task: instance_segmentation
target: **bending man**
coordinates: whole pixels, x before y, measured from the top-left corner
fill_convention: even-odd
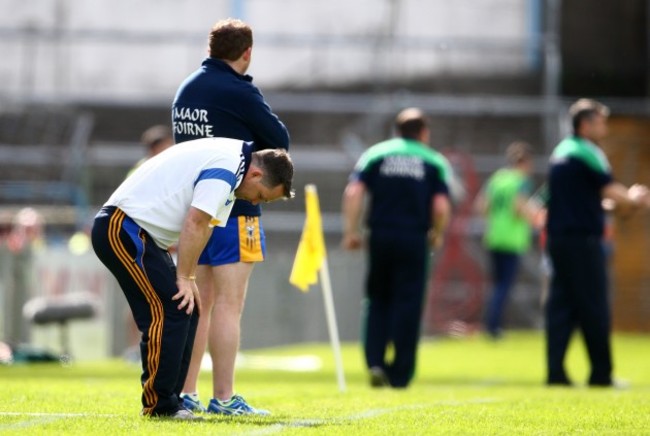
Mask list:
[[[212,232],[212,227],[226,225],[235,198],[245,199],[254,204],[292,197],[293,166],[287,152],[276,150],[253,151],[253,145],[244,141],[225,138],[208,138],[174,146],[145,162],[116,189],[96,217],[92,232],[93,247],[98,257],[117,279],[126,297],[142,337],[140,345],[143,371],[142,377],[142,415],[169,417],[182,420],[198,419],[183,404],[179,397],[188,370],[201,304],[195,280],[198,259]],[[175,266],[167,249],[178,242],[178,260]]]

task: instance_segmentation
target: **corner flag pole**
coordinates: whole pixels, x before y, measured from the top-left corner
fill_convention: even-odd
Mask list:
[[[318,283],[319,273],[330,340],[333,351],[337,373],[338,384],[341,392],[346,390],[338,331],[335,314],[327,257],[327,251],[325,246],[320,209],[317,190],[314,184],[305,185],[306,217],[300,241],[289,278],[289,282],[304,292],[308,292],[309,286]]]
[[[325,256],[320,273],[326,317],[331,344],[333,351],[337,374],[337,379],[340,392],[346,392],[346,385],[344,376],[340,342],[334,308],[327,256]]]

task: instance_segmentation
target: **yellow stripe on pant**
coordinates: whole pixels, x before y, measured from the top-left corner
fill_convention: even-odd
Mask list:
[[[159,367],[161,346],[164,308],[158,296],[155,292],[144,271],[137,267],[136,263],[128,253],[119,236],[125,216],[124,212],[118,209],[110,219],[109,232],[109,240],[111,247],[143,294],[151,309],[151,323],[148,330],[147,365],[148,378],[143,385],[143,396],[148,407],[144,407],[143,414],[150,414],[158,401],[158,397],[152,386]]]

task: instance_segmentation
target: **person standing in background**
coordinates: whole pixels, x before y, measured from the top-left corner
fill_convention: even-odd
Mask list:
[[[429,147],[430,133],[427,120],[420,109],[410,108],[402,111],[396,117],[395,126],[399,137],[372,146],[360,157],[345,189],[342,202],[343,224],[343,248],[350,250],[358,249],[362,246],[361,221],[365,197],[369,198],[366,224],[370,231],[368,242],[369,263],[366,284],[366,301],[364,349],[366,362],[370,375],[370,383],[372,387],[390,386],[398,388],[406,388],[414,376],[430,250],[441,247],[445,230],[450,220],[451,208],[449,189],[451,170],[448,162],[442,155]],[[392,362],[385,361],[390,343],[394,346],[394,358]]]
[[[635,184],[628,189],[613,178],[608,160],[598,144],[606,137],[609,108],[591,99],[580,99],[568,109],[574,133],[559,143],[551,154],[548,181],[549,196],[547,221],[548,249],[552,264],[552,277],[549,297],[545,307],[547,378],[547,385],[572,385],[564,366],[564,360],[571,336],[576,327],[580,328],[585,342],[592,370],[588,382],[589,386],[614,386],[610,339],[611,327],[606,258],[603,243],[605,212],[602,205],[603,199],[611,199],[616,210],[623,214],[628,214],[650,203],[647,187]]]
[[[165,125],[154,125],[145,130],[142,134],[140,140],[141,144],[145,146],[146,150],[146,155],[135,164],[129,171],[127,175],[129,175],[137,168],[148,159],[160,153],[174,144],[174,137],[171,128]]]
[[[200,258],[197,273],[197,283],[203,304],[203,314],[200,318],[190,367],[182,396],[187,408],[211,413],[232,415],[269,413],[250,406],[243,397],[234,392],[234,367],[240,341],[240,322],[249,280],[255,263],[263,261],[265,254],[265,235],[260,221],[261,207],[238,199],[225,228],[215,228],[212,237]],[[235,19],[226,19],[217,22],[210,31],[208,45],[209,56],[203,62],[200,68],[185,79],[178,89],[172,108],[173,131],[176,143],[203,137],[230,137],[254,142],[256,149],[278,148],[289,149],[289,135],[285,126],[271,110],[259,90],[252,82],[252,77],[246,74],[251,62],[253,39],[252,30],[246,23]],[[212,362],[213,396],[206,409],[199,399],[197,382],[202,358],[208,345]]]
[[[12,219],[10,228],[4,240],[0,239],[0,291],[4,300],[1,308],[7,316],[4,322],[4,338],[11,346],[17,346],[29,342],[30,336],[29,325],[22,315],[25,303],[33,296],[34,288],[37,284],[35,280],[34,262],[36,253],[45,247],[44,234],[44,216],[32,207],[26,207],[19,210]]]
[[[531,182],[529,178],[533,166],[530,145],[524,142],[517,141],[509,145],[505,153],[508,167],[497,170],[488,180],[476,199],[475,204],[476,210],[487,218],[483,242],[490,256],[491,268],[492,288],[485,316],[485,328],[490,337],[497,339],[501,337],[503,313],[518,272],[521,256],[529,249],[531,241],[531,224],[535,219],[536,212],[529,201],[531,190]]]

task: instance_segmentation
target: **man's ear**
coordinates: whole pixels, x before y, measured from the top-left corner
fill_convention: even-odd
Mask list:
[[[244,52],[241,57],[243,60],[248,61],[250,60],[252,52],[252,46],[250,47],[248,47]]]
[[[264,175],[264,171],[259,167],[258,167],[253,164],[251,164],[247,173],[247,177],[250,179],[258,181],[262,179]]]

